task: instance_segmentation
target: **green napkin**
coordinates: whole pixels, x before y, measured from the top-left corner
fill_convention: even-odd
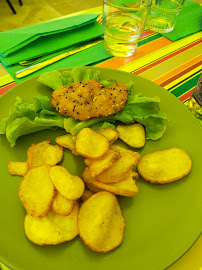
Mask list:
[[[131,7],[135,7],[136,1],[139,6],[139,1],[137,0],[114,0],[113,3],[114,5],[122,7],[126,7],[127,6],[133,8]]]
[[[172,32],[163,34],[162,35],[174,42],[180,39],[190,35],[198,32],[202,30],[202,7],[197,3],[192,1],[186,0],[184,5],[177,18],[176,24],[174,29]]]
[[[61,49],[70,47],[76,44],[96,38],[103,35],[103,27],[97,22],[93,22],[89,24],[75,29],[56,34],[40,37],[26,46],[9,55],[5,57],[0,55],[0,60],[5,67],[13,65],[25,60],[35,58],[40,56],[49,54],[53,52],[61,50]]]
[[[17,83],[21,83],[23,81],[40,74],[53,70],[61,69],[63,68],[81,66],[92,65],[96,63],[112,57],[113,56],[105,51],[104,46],[104,42],[102,42],[98,44],[80,52],[76,54],[67,57],[44,68],[27,76],[20,79],[15,78],[14,75],[15,72],[23,68],[21,65],[17,64],[18,65],[13,65],[9,67],[6,67],[7,70],[13,78]],[[58,52],[55,52],[44,58],[44,60],[66,51],[66,49],[64,49]],[[71,48],[68,49],[71,50]]]
[[[38,61],[45,61],[45,60],[72,49],[87,41],[92,40],[103,35],[103,26],[97,22],[96,19],[99,15],[85,14],[86,15],[75,16],[48,22],[37,25],[0,33],[0,60],[7,70],[17,83],[19,83],[32,77],[43,73],[52,70],[70,67],[92,65],[96,63],[112,57],[113,56],[105,51],[103,42],[90,48],[73,55],[65,58],[40,70],[20,79],[15,78],[14,73],[19,70],[23,69],[23,66],[17,64],[21,61],[31,59],[40,56],[44,57]],[[8,42],[1,43],[1,39],[5,38],[7,34]],[[64,28],[64,20],[65,24],[66,28]]]
[[[94,22],[99,15],[89,14],[85,14],[83,15],[76,16],[64,18],[58,20],[50,21],[43,23],[38,24],[12,30],[3,32],[0,33],[0,54],[4,57],[22,48],[33,41],[38,39],[39,37],[43,37],[70,30],[78,28],[84,25]]]

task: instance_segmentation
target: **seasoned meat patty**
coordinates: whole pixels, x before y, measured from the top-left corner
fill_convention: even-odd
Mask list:
[[[123,109],[128,98],[128,92],[126,86],[123,84],[115,84],[111,86],[105,87],[101,84],[95,80],[88,80],[90,81],[77,82],[60,88],[54,91],[52,95],[51,105],[61,114],[67,116],[73,117],[73,118],[86,121],[92,118],[103,116],[107,116],[112,115]]]

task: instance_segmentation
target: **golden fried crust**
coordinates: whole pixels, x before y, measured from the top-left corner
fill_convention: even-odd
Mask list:
[[[79,82],[65,86],[54,91],[52,95],[51,105],[61,114],[85,121],[95,117],[106,116],[112,115],[123,109],[128,98],[128,94],[126,86],[123,84],[116,84],[105,88],[104,86],[95,80],[91,80],[87,81]]]

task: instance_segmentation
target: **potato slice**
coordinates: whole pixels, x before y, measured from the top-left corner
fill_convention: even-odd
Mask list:
[[[96,193],[104,190],[101,189],[93,186],[94,185],[88,184],[87,182],[85,183],[87,188],[94,193]],[[83,178],[82,177],[82,179],[83,179]]]
[[[93,159],[84,159],[84,163],[88,166],[90,166],[91,162],[92,164]]]
[[[49,170],[50,166],[43,166],[35,168],[34,168],[28,171],[21,182],[19,188],[19,197],[28,214],[33,215],[31,216],[41,217],[45,215],[49,210],[52,204],[55,194],[55,189],[49,175]]]
[[[75,202],[73,211],[67,216],[63,216],[56,214],[53,210],[49,211],[47,215],[41,218],[35,218],[28,214],[26,215],[24,223],[24,227],[25,233],[28,239],[32,242],[38,245],[56,245],[62,243],[66,241],[70,241],[78,235],[78,231],[77,220],[79,210],[79,206],[77,202]]]
[[[84,194],[83,192],[82,198],[81,196],[83,202],[90,198],[90,197],[95,193],[90,190],[86,190],[88,189],[84,190]]]
[[[123,152],[115,164],[108,169],[103,172],[97,176],[98,181],[105,183],[112,182],[116,182],[124,180],[129,174],[129,173],[135,165],[136,166],[140,158],[140,156],[138,152],[134,152],[133,154],[125,152]]]
[[[115,130],[111,128],[102,128],[104,129],[99,129],[95,131],[97,132],[108,138],[109,142],[110,145],[114,143],[118,138],[119,137],[119,133]]]
[[[115,194],[130,197],[135,196],[138,192],[138,188],[135,181],[138,177],[138,175],[136,172],[132,171],[131,170],[129,174],[124,180],[114,183],[103,183],[98,181],[96,177],[91,177],[90,172],[88,167],[86,167],[83,174],[82,173],[82,178],[87,185],[89,185],[89,184],[95,187],[95,188],[99,188],[103,190],[111,192]]]
[[[78,154],[87,158],[96,159],[98,159],[105,155],[108,151],[109,147],[109,140],[104,136],[89,128],[84,128],[77,134],[76,139],[76,151]]]
[[[28,169],[27,162],[22,162],[10,161],[8,164],[8,169],[10,174],[13,175],[17,175],[24,176],[26,173]]]
[[[123,141],[130,146],[134,148],[142,148],[145,144],[145,132],[144,128],[141,124],[137,123],[130,125],[124,125],[126,126],[120,125],[116,127],[118,128],[116,128],[119,134],[119,138]]]
[[[157,183],[162,184],[171,182],[177,180],[190,173],[192,166],[192,161],[187,152],[181,149],[177,148],[172,148],[170,149],[161,151],[157,151],[146,155],[141,158],[138,164],[138,171],[142,178],[152,183]]]
[[[90,162],[87,160],[84,161],[91,165],[89,165],[90,171],[91,176],[93,177],[100,174],[101,173],[112,166],[118,159],[120,155],[120,152],[116,150],[109,150],[105,156],[100,159],[94,160],[90,160]]]
[[[59,163],[63,158],[63,148],[57,145],[54,146],[50,144],[50,141],[44,141],[37,144],[32,144],[29,148],[27,152],[27,162],[29,170],[31,168],[42,166],[45,165],[51,165],[53,166]]]
[[[67,134],[65,135],[56,137],[55,142],[59,145],[63,147],[71,150],[72,151],[76,150],[75,149],[75,140],[73,140],[73,136],[71,134]]]
[[[71,175],[64,167],[58,165],[50,168],[49,173],[54,185],[61,195],[70,200],[75,200],[79,199],[82,195],[84,191],[85,186],[84,183],[81,178],[75,175]]]
[[[98,178],[94,177],[93,178],[90,174],[89,168],[87,167],[86,167],[81,176],[85,183],[87,188],[93,192],[96,193],[100,191],[104,191],[103,190],[94,186],[90,184],[88,184],[92,181],[96,181],[94,180]]]
[[[125,153],[127,153],[135,156],[134,157],[138,156],[137,155],[137,152],[131,151],[133,150],[128,150],[127,148],[114,144],[110,146],[111,151],[112,150],[119,151],[121,155]]]
[[[79,212],[78,219],[78,224],[79,234],[81,238],[88,247],[95,251],[105,253],[110,251],[114,249],[119,246],[122,242],[123,238],[125,225],[125,221],[117,199],[113,194],[105,191],[97,193],[93,195],[86,201],[82,205]]]
[[[52,205],[52,210],[53,208],[54,212],[60,215],[65,216],[69,215],[72,211],[74,207],[74,202],[75,202],[74,200],[70,200],[61,195],[58,191],[55,198]]]

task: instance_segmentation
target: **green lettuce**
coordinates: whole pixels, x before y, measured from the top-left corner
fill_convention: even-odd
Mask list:
[[[0,134],[6,134],[7,139],[10,143],[11,147],[13,147],[18,137],[46,129],[51,129],[64,128],[64,118],[57,112],[54,109],[50,104],[50,99],[46,96],[40,96],[38,97],[34,97],[32,104],[29,104],[19,97],[17,97],[14,105],[10,108],[8,117],[3,119],[0,123]]]
[[[143,96],[141,93],[133,94],[134,84],[131,80],[126,85],[129,94],[128,96],[128,100],[123,110],[111,116],[95,118],[85,121],[76,120],[71,117],[66,117],[60,114],[51,106],[50,99],[46,96],[37,96],[33,98],[33,103],[29,104],[19,97],[17,97],[14,105],[10,108],[8,117],[3,119],[0,123],[0,134],[5,134],[11,146],[14,146],[18,137],[28,134],[46,129],[53,129],[62,128],[73,135],[76,135],[82,128],[89,127],[95,130],[102,128],[115,128],[119,123],[128,125],[133,123],[138,122],[145,126],[146,135],[146,139],[157,140],[162,136],[166,129],[166,123],[167,117],[165,113],[160,113],[159,106],[160,99],[157,97],[152,98]],[[100,79],[100,71],[93,72],[91,69],[87,70],[82,67],[77,67],[69,71],[57,72],[59,71],[51,71],[40,76],[38,81],[54,90],[63,86],[74,82],[94,79],[106,86],[116,83],[114,80],[109,81]]]
[[[66,85],[80,81],[89,80],[95,80],[99,82],[105,86],[106,87],[115,83],[117,82],[114,80],[104,80],[100,78],[100,71],[92,71],[91,69],[87,70],[83,67],[76,67],[69,71],[61,71],[63,72],[56,71],[52,71],[42,74],[38,79],[38,81],[54,90],[55,90],[65,85]],[[127,88],[130,95],[131,90],[133,86],[133,82],[129,81],[126,85]]]

